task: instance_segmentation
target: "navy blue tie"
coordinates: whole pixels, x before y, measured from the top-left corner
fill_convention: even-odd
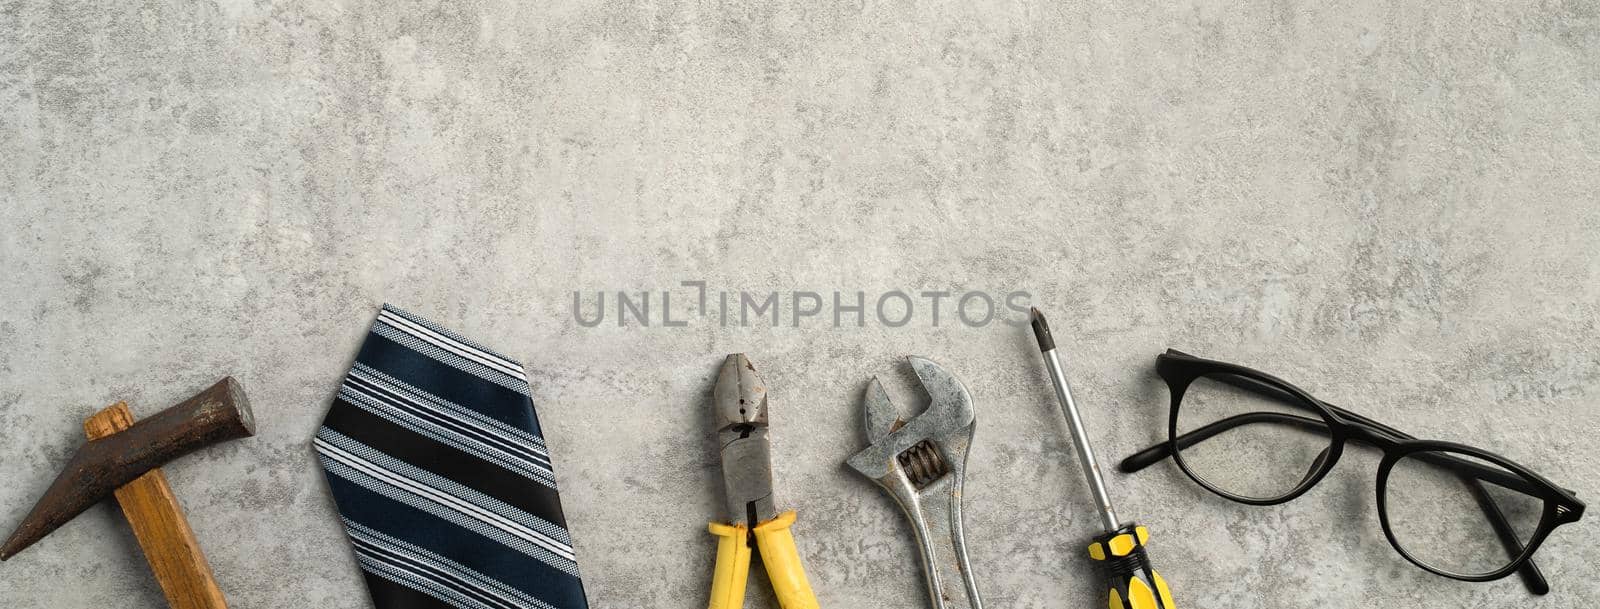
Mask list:
[[[587,604],[556,487],[550,456],[541,435],[523,368],[518,363],[426,320],[384,305],[313,442],[375,606],[380,609],[584,609]]]

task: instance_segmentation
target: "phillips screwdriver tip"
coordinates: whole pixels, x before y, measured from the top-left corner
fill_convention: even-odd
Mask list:
[[[1039,345],[1041,352],[1046,352],[1054,349],[1055,345],[1047,322],[1042,312],[1036,307],[1032,307],[1031,312],[1032,320],[1031,325],[1037,341]]]

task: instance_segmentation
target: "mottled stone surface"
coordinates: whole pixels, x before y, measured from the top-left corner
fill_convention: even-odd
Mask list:
[[[209,449],[166,468],[234,607],[363,607],[367,602],[308,442],[379,303],[389,301],[493,344],[528,363],[594,607],[702,607],[708,586],[719,473],[704,411],[722,354],[748,350],[771,382],[780,503],[800,510],[797,539],[824,608],[916,608],[928,605],[907,526],[886,497],[840,464],[862,445],[857,398],[871,374],[887,373],[905,396],[904,354],[927,354],[966,380],[980,411],[966,494],[971,554],[991,608],[1100,607],[1100,590],[1081,551],[1096,522],[1028,331],[998,322],[974,329],[944,315],[935,328],[920,297],[908,326],[832,327],[831,302],[814,318],[725,327],[694,312],[692,279],[719,291],[788,292],[905,292],[1027,291],[1052,317],[1099,452],[1116,459],[1163,437],[1167,397],[1151,366],[1166,346],[1267,368],[1326,398],[1422,435],[1498,449],[1591,498],[1600,497],[1600,207],[1600,6],[1593,2],[1217,2],[759,2],[224,2],[0,0],[0,527],[15,524],[80,440],[82,417],[117,399],[144,416],[230,373],[246,384],[261,423],[258,438]],[[1460,584],[1411,568],[1384,541],[1373,502],[1375,453],[1353,447],[1324,485],[1286,507],[1250,508],[1209,495],[1168,464],[1134,475],[1109,474],[1123,512],[1151,525],[1160,565],[1186,608],[1572,607],[1600,596],[1600,538],[1592,521],[1559,531],[1539,556],[1556,592],[1533,602],[1518,581]],[[13,608],[161,607],[161,597],[114,507],[99,506],[0,568],[0,605]],[[651,325],[581,327],[572,313],[573,292],[656,290]],[[667,289],[686,327],[661,326],[659,291]],[[749,607],[776,607],[758,575]]]

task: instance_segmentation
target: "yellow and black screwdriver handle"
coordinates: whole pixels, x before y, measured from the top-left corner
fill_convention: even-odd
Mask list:
[[[758,524],[753,531],[756,542],[774,591],[782,609],[820,609],[806,576],[790,528],[796,519],[795,511],[786,511],[769,521]],[[742,524],[711,523],[708,530],[719,539],[709,609],[742,609],[751,558],[751,549],[748,542],[750,531]]]
[[[1109,609],[1176,609],[1166,582],[1151,567],[1145,548],[1149,535],[1145,527],[1130,523],[1095,539],[1088,549],[1090,557],[1101,565],[1109,590]]]

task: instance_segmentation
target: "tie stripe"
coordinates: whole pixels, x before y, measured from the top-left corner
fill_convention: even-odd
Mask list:
[[[476,426],[489,428],[495,433],[512,437],[531,446],[533,451],[542,456],[548,456],[542,438],[473,410],[461,407],[387,375],[358,361],[352,369],[352,375],[370,382],[410,396],[414,399],[424,401],[438,409],[445,411]]]
[[[509,531],[496,523],[487,523],[475,515],[479,512],[466,513],[456,507],[456,501],[447,504],[436,501],[437,494],[424,496],[411,492],[415,487],[375,471],[352,465],[338,458],[329,456],[323,446],[317,446],[322,453],[323,465],[329,474],[338,476],[367,490],[451,524],[456,528],[471,531],[559,570],[570,573],[568,569],[561,568],[565,563],[563,558],[529,540],[527,535],[519,530]],[[448,528],[442,529],[449,534],[458,533]]]
[[[494,354],[465,340],[456,338],[450,333],[428,327],[429,324],[419,323],[389,310],[382,310],[378,318],[380,323],[396,329],[451,353],[502,373],[520,383],[524,376],[524,372],[520,364]]]
[[[429,471],[521,509],[550,522],[564,521],[556,489],[540,484],[532,484],[525,478],[445,444],[411,433],[404,428],[358,408],[350,407],[330,413],[319,436],[329,432],[338,433],[398,461],[425,465]]]
[[[482,442],[459,434],[455,434],[417,418],[409,416],[392,405],[366,394],[345,388],[340,390],[338,396],[341,400],[426,437],[469,453],[553,488],[554,483],[546,467],[540,464],[510,455]]]
[[[466,566],[411,544],[346,520],[352,540],[358,552],[395,566],[400,569],[433,577],[442,584],[476,597],[486,604],[497,607],[547,609],[551,606],[477,572]]]
[[[440,584],[435,578],[426,576],[400,568],[389,562],[376,559],[371,555],[362,552],[358,546],[356,551],[358,562],[368,573],[400,584],[424,595],[428,600],[430,605],[440,601],[450,606],[462,609],[501,609],[497,606],[486,604],[476,598],[463,594],[457,589]]]
[[[512,375],[451,350],[439,346],[420,337],[415,333],[380,322],[373,326],[371,332],[425,355],[439,362],[524,395],[528,395],[529,388],[519,375]]]
[[[440,597],[439,593],[430,591],[431,587],[419,585],[391,572],[389,568],[381,568],[377,565],[370,566],[368,561],[357,555],[358,563],[361,567],[366,584],[375,606],[387,609],[473,609]]]
[[[314,441],[318,450],[328,457],[390,486],[430,502],[429,510],[449,510],[527,540],[569,561],[573,561],[572,548],[565,532],[549,523],[477,491],[352,441],[333,431],[324,428]]]
[[[373,331],[369,335],[357,357],[358,362],[395,378],[400,378],[420,390],[452,404],[461,405],[505,425],[526,431],[537,437],[540,433],[525,390],[515,390],[498,383],[487,382],[482,377],[440,361]],[[382,324],[374,324],[375,329]]]
[[[458,348],[470,351],[481,357],[490,359],[511,370],[515,376],[522,377],[523,369],[520,363],[505,357],[482,345],[444,328],[430,321],[393,307],[386,305],[379,313],[379,319],[390,323],[403,322],[408,326],[425,331],[436,340],[445,341]]]
[[[428,321],[385,304],[313,441],[376,606],[382,609],[453,607],[460,609],[586,609],[576,558],[556,489],[553,467],[527,395],[530,391],[520,364]]]
[[[573,576],[529,555],[531,545],[509,536],[491,537],[492,530],[482,531],[460,525],[420,509],[413,509],[409,503],[372,490],[352,480],[361,476],[353,472],[347,477],[329,475],[329,485],[346,519],[362,523],[383,522],[383,529],[391,535],[464,565],[495,580],[563,609],[584,607],[582,592]],[[392,606],[383,603],[375,593],[374,600],[378,607],[387,609]],[[327,468],[336,472],[344,466],[333,461]]]
[[[431,404],[394,388],[365,380],[353,369],[338,396],[365,410],[411,430],[521,473],[553,488],[555,483],[548,458],[541,450],[528,443],[470,423],[454,419],[450,413],[441,412]]]

